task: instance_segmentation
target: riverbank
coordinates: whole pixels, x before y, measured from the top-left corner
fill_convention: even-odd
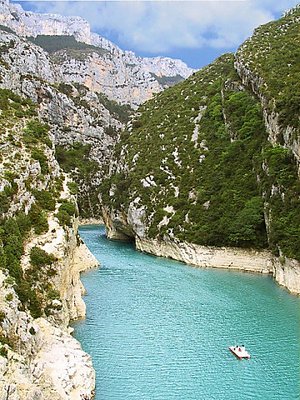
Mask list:
[[[104,223],[103,219],[99,218],[79,218],[79,225],[103,225]]]
[[[196,267],[226,268],[226,269],[268,274],[272,274],[277,283],[282,286],[294,295],[300,295],[300,262],[296,260],[287,258],[281,254],[277,257],[267,250],[249,249],[226,247],[222,247],[202,246],[187,242],[181,242],[166,235],[164,236],[163,240],[152,239],[145,236],[145,227],[140,214],[130,214],[130,225],[125,214],[115,213],[103,208],[103,216],[106,228],[107,238],[115,240],[121,240],[130,238],[135,241],[137,249],[144,252],[158,256],[174,259]]]
[[[295,295],[300,295],[300,266],[298,261],[289,259],[285,257],[275,257],[269,250],[260,250],[224,247],[201,246],[186,242],[175,242],[168,238],[163,241],[153,239],[136,237],[136,248],[141,251],[158,256],[172,259],[186,263],[195,267],[202,267],[219,268],[249,272],[268,274],[272,274],[277,283],[285,288],[291,293]]]
[[[155,255],[180,261],[195,267],[200,267],[219,268],[250,272],[269,274],[273,273],[273,266],[271,253],[267,251],[260,251],[237,248],[201,246],[185,242],[175,242],[170,240],[162,241],[154,239],[136,238],[136,248],[141,251]]]

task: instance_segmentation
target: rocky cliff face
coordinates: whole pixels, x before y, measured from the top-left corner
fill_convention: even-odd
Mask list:
[[[194,71],[181,61],[163,57],[147,58],[137,57],[132,51],[124,51],[109,41],[90,31],[90,25],[80,17],[66,17],[50,14],[39,14],[23,11],[20,5],[13,5],[3,0],[0,4],[0,23],[10,28],[20,36],[27,37],[54,36],[72,36],[79,42],[84,43],[91,46],[82,46],[81,52],[72,51],[63,45],[55,50],[51,50],[52,56],[63,82],[83,84],[93,92],[102,92],[109,98],[122,104],[128,104],[135,107],[151,97],[155,93],[189,76]],[[49,51],[44,37],[43,45],[45,49]]]
[[[1,0],[1,16],[0,23],[9,27],[19,35],[22,36],[35,36],[44,34],[49,35],[74,35],[80,41],[90,43],[91,37],[90,27],[88,22],[79,17],[67,17],[51,14],[42,14],[30,12],[25,12],[19,4],[10,4],[9,0]]]
[[[298,71],[298,66],[296,60],[296,55],[298,52],[298,43],[297,36],[300,22],[299,7],[286,12],[284,17],[279,21],[272,22],[256,29],[252,37],[245,42],[239,49],[236,54],[235,63],[235,67],[243,83],[246,87],[250,87],[254,94],[259,98],[263,108],[263,114],[269,141],[275,146],[279,144],[289,148],[299,163],[300,159],[300,148],[298,131],[299,127],[299,120],[298,95],[292,93],[298,92],[299,85],[296,78]],[[280,56],[282,60],[280,63]]]
[[[212,246],[218,254],[216,247],[251,249],[268,249],[272,251],[266,258],[277,281],[295,293],[300,293],[299,271],[300,267],[299,239],[300,235],[299,146],[299,103],[298,94],[299,56],[299,6],[279,20],[258,28],[252,37],[243,44],[235,55],[225,55],[183,82],[165,91],[141,106],[116,148],[114,161],[111,166],[112,176],[102,183],[101,200],[104,207],[103,214],[111,237],[135,237],[140,248],[160,255],[165,244],[169,249],[163,251],[167,255],[178,254],[179,259],[186,261],[190,258],[180,251],[180,243],[190,243],[197,266],[206,264],[205,251],[196,246]]]
[[[60,162],[73,157],[81,158],[84,153],[85,162],[80,167],[73,165],[63,165],[66,171],[71,172],[79,187],[79,207],[83,217],[97,217],[99,213],[98,200],[98,188],[102,175],[108,173],[102,165],[108,165],[115,144],[118,140],[119,132],[124,126],[132,112],[132,108],[149,98],[155,93],[191,74],[192,70],[179,60],[173,60],[159,57],[150,59],[137,57],[134,53],[123,51],[109,41],[90,31],[90,27],[87,22],[78,17],[63,17],[58,15],[38,14],[26,12],[18,5],[14,5],[5,0],[0,2],[0,38],[1,44],[0,87],[10,89],[29,98],[39,105],[38,112],[41,118],[50,123],[55,142],[59,146]]]
[[[91,359],[81,348],[80,344],[70,335],[67,322],[72,317],[84,315],[84,307],[82,307],[82,299],[77,295],[80,290],[79,273],[82,269],[95,266],[95,260],[91,263],[87,263],[85,259],[81,261],[79,270],[73,260],[75,249],[63,243],[58,244],[64,249],[66,258],[56,266],[61,270],[54,286],[62,295],[53,301],[53,305],[59,310],[58,315],[46,318],[42,317],[35,319],[25,310],[20,312],[20,301],[13,287],[9,283],[9,276],[1,271],[0,278],[1,294],[0,298],[1,312],[1,345],[0,368],[1,372],[0,387],[0,399],[10,398],[16,400],[46,399],[53,398],[58,400],[81,399],[83,394],[91,396],[95,386],[95,376]],[[64,323],[56,322],[64,316]],[[49,237],[48,246],[53,245]]]
[[[83,316],[85,310],[81,298],[82,288],[79,278],[80,270],[96,266],[97,262],[83,245],[78,242],[75,198],[70,194],[68,178],[60,169],[54,155],[54,148],[49,133],[49,126],[38,120],[35,103],[7,89],[0,89],[1,150],[0,165],[0,300],[0,398],[18,400],[29,399],[81,399],[82,393],[91,397],[95,384],[95,376],[90,357],[82,351],[79,343],[70,336],[69,323],[71,319]]]
[[[56,144],[68,148],[75,146],[83,148],[89,159],[99,160],[100,163],[106,163],[110,158],[111,152],[118,135],[118,131],[123,125],[122,119],[128,110],[90,91],[84,86],[59,83],[61,79],[49,57],[41,48],[9,32],[0,29],[1,52],[0,73],[0,87],[11,90],[28,98],[37,105],[37,111],[41,119],[47,122],[50,126],[50,134]],[[78,170],[76,175],[81,188],[80,193],[80,198],[87,199],[92,184],[97,183],[101,174],[96,172],[95,168],[85,173]],[[87,213],[91,208],[87,201],[84,206]]]

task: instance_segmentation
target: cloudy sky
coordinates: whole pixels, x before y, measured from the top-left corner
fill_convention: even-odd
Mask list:
[[[70,1],[17,1],[13,3],[20,3],[25,10],[31,10],[37,12],[45,12],[58,13],[62,15],[78,15],[89,21],[93,30],[117,44],[123,49],[135,51],[138,55],[149,56],[163,55],[182,59],[191,67],[198,68],[208,63],[221,54],[230,51],[235,51],[240,44],[250,35],[257,26],[280,17],[284,11],[296,5],[300,0],[242,0],[168,1]]]

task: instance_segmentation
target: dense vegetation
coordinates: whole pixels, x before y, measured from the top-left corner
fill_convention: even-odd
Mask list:
[[[300,60],[299,29],[300,7],[296,7],[279,20],[268,23],[257,28],[253,36],[243,44],[237,54],[237,58],[242,60],[255,75],[259,77],[264,84],[260,89],[261,93],[266,97],[270,111],[274,109],[279,115],[279,121],[282,127],[289,125],[298,128],[300,127],[299,112],[300,114],[300,75],[299,66]]]
[[[266,246],[266,233],[263,215],[263,203],[256,180],[255,166],[252,160],[266,138],[260,105],[248,92],[231,89],[239,81],[233,67],[233,56],[226,55],[188,80],[161,94],[140,108],[140,117],[133,121],[133,129],[131,133],[125,132],[117,151],[121,152],[126,147],[126,163],[130,171],[114,175],[111,182],[116,186],[115,207],[128,206],[129,202],[139,196],[141,205],[146,206],[149,230],[148,236],[162,236],[166,233],[173,235],[180,239],[200,244],[249,246],[262,247]],[[146,186],[147,176],[150,184]]]
[[[115,101],[108,99],[108,98],[105,94],[101,93],[97,93],[98,98],[100,102],[110,113],[113,117],[124,123],[128,122],[129,118],[132,113],[132,108],[128,105],[122,105],[118,103]]]
[[[180,82],[184,79],[183,77],[179,75],[173,76],[164,76],[160,77],[153,73],[150,74],[159,82],[159,83],[165,87],[170,87]]]
[[[56,273],[55,268],[51,266],[55,260],[53,256],[46,253],[41,249],[37,248],[33,248],[31,252],[31,267],[23,273],[20,260],[23,253],[24,240],[32,227],[31,217],[23,213],[19,213],[15,218],[8,218],[2,221],[0,227],[0,240],[1,244],[0,257],[1,268],[9,270],[9,275],[12,280],[14,287],[20,301],[20,309],[28,308],[34,318],[40,317],[45,313],[49,313],[51,308],[51,302],[53,299],[54,290],[52,285],[46,277],[52,276]],[[49,268],[40,268],[47,266]],[[56,298],[60,298],[57,294]]]
[[[99,164],[90,158],[91,145],[76,142],[67,147],[60,145],[56,146],[56,158],[64,171],[70,173],[76,183],[71,185],[71,189],[73,192],[78,194],[78,203],[80,215],[83,217],[89,217],[90,215],[91,204],[98,204],[98,192],[96,189],[91,191],[90,187],[94,177],[99,169]],[[61,207],[59,211],[59,219],[68,225],[68,210]]]
[[[115,152],[118,168],[102,184],[102,201],[113,209],[127,211],[130,203],[144,210],[144,221],[148,236],[162,238],[166,235],[191,242],[204,245],[270,248],[276,253],[300,260],[300,187],[297,163],[293,154],[284,141],[284,130],[287,125],[294,127],[293,138],[298,140],[299,108],[299,46],[297,40],[299,29],[299,7],[277,22],[273,22],[257,29],[255,35],[240,48],[236,58],[262,79],[253,87],[244,86],[234,68],[235,57],[229,54],[223,56],[185,81],[165,91],[141,106],[129,129],[123,133]],[[266,131],[261,102],[265,112],[271,112],[274,108],[279,115],[281,134],[276,136],[277,143],[270,144]]]
[[[2,30],[2,31],[14,34],[16,33],[10,28],[6,26],[2,25],[0,25],[0,30]]]
[[[49,136],[49,126],[40,122],[36,117],[36,110],[31,101],[24,99],[8,90],[0,89],[1,157],[2,171],[0,175],[1,188],[0,201],[0,268],[9,273],[7,282],[13,285],[20,301],[19,307],[23,309],[28,308],[34,318],[55,312],[57,306],[52,304],[54,299],[59,299],[59,295],[53,288],[50,278],[56,274],[55,257],[38,247],[32,248],[30,255],[31,266],[24,271],[21,265],[21,258],[24,253],[24,246],[29,237],[42,234],[48,231],[48,212],[56,212],[56,204],[59,199],[62,188],[62,182],[59,177],[49,179],[51,171],[47,154],[53,146]],[[74,215],[76,211],[73,204],[62,201],[60,208],[56,214],[60,220],[62,211],[68,215],[68,219],[64,222],[67,226],[70,222],[70,215]],[[24,194],[24,190],[33,197],[33,204],[25,210],[27,203],[19,204],[20,192]],[[29,165],[35,165],[35,173],[31,175]],[[0,334],[0,343],[4,340]],[[45,186],[45,190],[40,188]]]
[[[108,54],[108,51],[99,47],[98,47],[81,42],[77,41],[74,36],[62,35],[58,35],[54,36],[50,35],[39,35],[37,36],[28,38],[31,42],[41,47],[46,51],[51,54],[57,52],[61,50],[66,50],[69,54],[74,56],[74,58],[82,58],[82,54],[84,57],[89,53],[94,52],[100,55]]]

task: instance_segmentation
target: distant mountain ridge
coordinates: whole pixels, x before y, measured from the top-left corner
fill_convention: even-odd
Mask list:
[[[182,61],[164,57],[145,58],[137,56],[131,51],[124,51],[110,41],[91,31],[89,23],[80,17],[67,17],[54,14],[42,14],[24,11],[19,4],[10,4],[8,0],[1,0],[0,5],[0,24],[8,27],[22,37],[55,36],[73,36],[77,41],[106,50],[101,56],[91,49],[84,60],[64,51],[64,57],[60,57],[57,67],[64,77],[65,82],[75,82],[83,84],[93,91],[105,93],[109,98],[124,104],[129,104],[134,107],[149,99],[152,95],[175,83],[190,76],[195,70],[191,69]]]

